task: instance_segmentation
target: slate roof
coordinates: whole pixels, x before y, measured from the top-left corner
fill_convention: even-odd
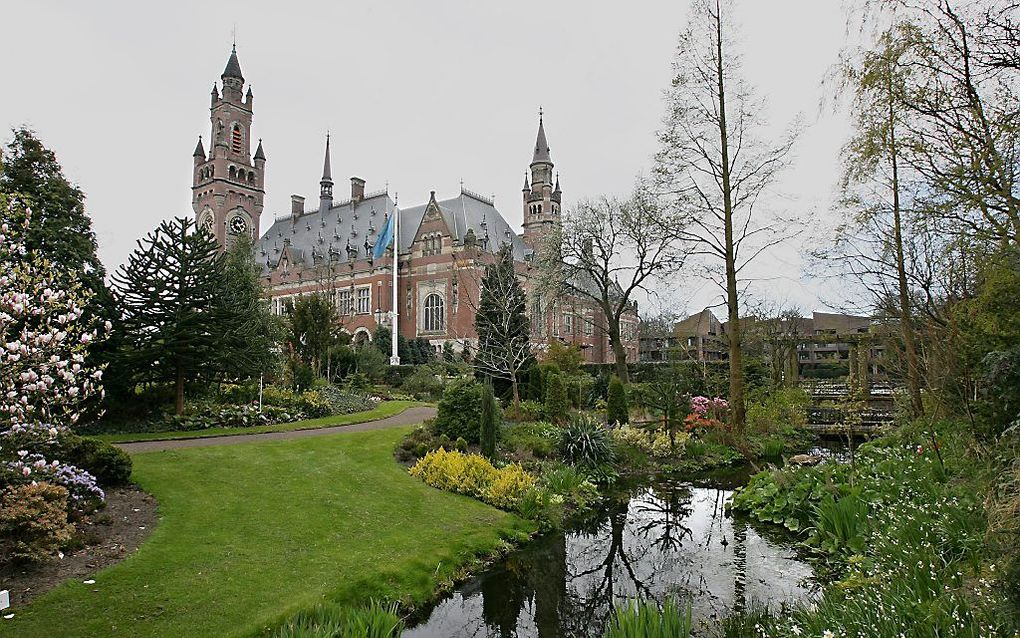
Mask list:
[[[338,203],[322,214],[316,209],[305,213],[295,221],[291,216],[280,217],[270,226],[256,244],[256,259],[263,267],[264,274],[275,267],[286,249],[291,265],[309,267],[333,254],[333,262],[345,263],[351,260],[364,260],[370,255],[375,239],[396,207],[387,192],[371,194],[355,206],[351,200]],[[462,244],[469,230],[473,230],[479,246],[494,254],[504,242],[511,242],[515,259],[522,260],[530,252],[509,224],[489,200],[464,190],[456,197],[436,202],[452,234],[455,244]],[[430,201],[424,204],[401,209],[398,241],[401,253],[409,252]]]
[[[221,77],[229,77],[241,79],[243,81],[243,77],[236,52],[236,45],[235,45],[229,58],[224,71]]]

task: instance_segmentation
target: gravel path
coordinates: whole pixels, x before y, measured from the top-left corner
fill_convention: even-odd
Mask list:
[[[419,423],[436,415],[436,408],[423,406],[412,407],[396,415],[373,421],[313,429],[211,437],[173,440],[150,441],[116,444],[122,449],[130,453],[157,451],[185,448],[242,444],[252,442],[279,440],[286,440],[348,432],[355,432],[403,426]]]

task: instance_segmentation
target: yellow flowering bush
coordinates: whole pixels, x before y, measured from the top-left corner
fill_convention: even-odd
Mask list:
[[[513,463],[496,471],[496,477],[485,490],[482,497],[484,501],[498,508],[509,510],[516,509],[528,492],[535,488],[536,480],[517,463]]]
[[[425,454],[409,471],[411,475],[436,488],[478,498],[496,507],[509,510],[517,507],[527,493],[535,487],[535,480],[517,463],[498,469],[480,455],[440,449]]]

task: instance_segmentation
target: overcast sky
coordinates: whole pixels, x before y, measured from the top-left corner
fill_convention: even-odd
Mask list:
[[[670,78],[670,61],[688,6],[684,0],[627,2],[519,2],[420,1],[243,3],[178,0],[171,2],[6,1],[4,13],[4,84],[0,123],[6,129],[26,123],[56,152],[68,176],[85,190],[102,260],[111,271],[123,262],[139,237],[166,218],[191,214],[192,151],[200,133],[209,145],[209,93],[227,61],[235,24],[239,61],[255,97],[253,137],[265,140],[267,197],[261,228],[288,211],[292,192],[316,198],[326,130],[333,132],[332,172],[342,194],[351,174],[365,178],[370,192],[388,185],[404,207],[424,202],[433,188],[440,197],[455,196],[462,179],[466,188],[494,197],[498,208],[516,228],[521,220],[520,188],[534,145],[539,105],[543,107],[552,157],[561,175],[565,204],[597,194],[627,195],[639,173],[648,172],[663,111],[662,93]],[[775,204],[810,214],[815,229],[829,222],[841,146],[848,131],[844,116],[819,108],[823,79],[845,39],[844,14],[839,0],[739,0],[746,76],[769,101],[771,122],[779,129],[801,114],[809,126],[797,148],[795,163],[779,187],[789,197]],[[804,278],[799,239],[764,257],[751,275],[769,279],[758,292],[812,310],[843,301],[830,285]],[[670,289],[668,305],[697,309],[718,299],[713,285],[692,281]]]

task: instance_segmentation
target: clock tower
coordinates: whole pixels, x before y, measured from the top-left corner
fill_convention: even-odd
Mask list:
[[[210,151],[207,156],[201,136],[194,152],[193,185],[192,203],[197,224],[214,236],[222,249],[227,249],[238,235],[247,235],[253,240],[258,240],[260,215],[263,209],[265,156],[260,139],[254,156],[251,155],[251,125],[253,113],[253,95],[251,87],[243,94],[244,84],[235,46],[232,51],[222,75],[222,95],[215,83],[212,90],[210,111],[211,131],[209,138]]]

